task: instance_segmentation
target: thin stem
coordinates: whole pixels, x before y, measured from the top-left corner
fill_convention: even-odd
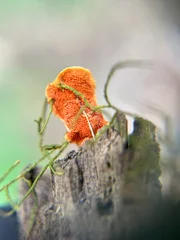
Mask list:
[[[42,123],[44,123],[44,119],[46,118],[47,109],[48,105],[47,100],[45,97],[43,104],[42,113],[41,112]]]
[[[38,200],[36,192],[33,189],[32,193],[33,191],[34,199],[34,203],[32,209],[30,213],[30,218],[28,224],[28,228],[26,236],[26,238],[27,240],[33,227],[33,225],[35,222],[35,217],[37,213],[38,209]],[[32,184],[32,181],[29,180],[24,177],[24,182],[25,180],[30,188]]]
[[[49,145],[45,145],[43,146],[43,150],[47,151],[52,150],[56,150],[61,148],[61,145],[56,144],[53,144]]]
[[[7,186],[4,190],[7,198],[12,206],[13,206],[13,209],[17,210],[18,209],[18,205],[15,204],[11,198],[8,187]]]
[[[137,115],[133,113],[127,111],[121,110],[115,106],[113,105],[103,105],[105,106],[101,105],[103,106],[98,106],[97,109],[98,110],[106,108],[110,108],[116,111],[122,112],[126,115],[133,117],[136,117]]]
[[[28,191],[18,205],[19,206],[21,205],[28,196],[33,190],[37,184],[39,180],[44,173],[51,164],[52,166],[52,164],[54,161],[62,152],[67,146],[68,145],[68,141],[67,141],[62,144],[62,148],[59,151],[52,159],[49,163],[44,166],[36,178],[32,184],[32,185]]]
[[[131,68],[152,68],[152,66],[154,66],[153,62],[149,60],[127,60],[119,62],[112,67],[109,73],[105,84],[104,91],[104,95],[105,99],[108,104],[109,107],[112,108],[117,111],[117,110],[126,114],[130,116],[134,116],[134,114],[127,112],[125,112],[115,107],[110,101],[108,97],[108,87],[111,79],[114,74],[118,69]]]
[[[73,119],[71,123],[71,124],[70,128],[73,129],[75,125],[76,122],[80,116],[83,112],[85,108],[85,106],[81,107],[80,109]]]
[[[8,187],[15,182],[20,179],[27,173],[32,169],[35,167],[43,160],[53,152],[55,151],[54,148],[53,150],[49,152],[46,154],[36,162],[34,163],[19,175],[14,179],[0,189],[0,193],[2,191],[7,187]]]
[[[11,216],[16,210],[13,208],[12,210],[7,212],[2,210],[1,208],[0,210],[0,216],[7,217]]]
[[[107,129],[111,127],[115,120],[117,115],[117,112],[116,112],[111,119],[111,120],[108,125],[107,125],[102,128],[103,129],[98,132],[97,133],[95,137],[95,141],[97,141],[103,133],[107,131]]]
[[[13,169],[20,163],[20,160],[17,160],[7,171],[7,172],[3,174],[4,175],[0,178],[0,182],[2,182]]]
[[[62,170],[57,172],[56,169],[55,171],[52,165],[50,165],[50,168],[53,173],[54,174],[60,176],[62,176],[64,173],[63,169],[60,169]]]
[[[35,121],[38,125],[39,142],[39,147],[41,152],[43,152],[43,139],[45,130],[50,119],[51,113],[52,115],[53,107],[53,99],[50,100],[50,111],[48,115],[48,117],[45,121],[46,116],[47,108],[48,105],[46,97],[43,104],[41,116],[40,115],[39,120],[35,120]],[[42,125],[43,123],[43,127]]]
[[[11,210],[7,212],[0,209],[0,216],[7,217],[13,214],[19,207],[18,205],[14,204],[14,202],[13,202],[9,193],[9,192],[7,185],[4,189],[6,196],[12,207],[13,207],[12,210]]]
[[[108,98],[107,96],[108,102],[108,105],[102,106],[104,105],[100,106],[96,106],[96,107],[90,104],[83,94],[79,92],[73,88],[67,85],[60,83],[59,86],[60,88],[65,89],[72,91],[75,95],[81,97],[85,104],[84,108],[83,109],[86,107],[89,107],[92,111],[96,112],[94,111],[99,111],[100,109],[107,108],[111,108],[115,110],[115,111],[119,111],[123,112],[127,115],[134,117],[136,116],[136,115],[126,111],[123,111],[119,109],[110,103],[109,99]],[[107,94],[107,89],[110,79],[109,79],[106,86],[106,89],[103,91],[106,92],[106,96]],[[82,112],[83,110],[81,108],[77,115],[78,117]],[[76,119],[76,116],[75,117]]]
[[[44,124],[44,125],[40,131],[41,132],[39,132],[41,136],[45,130],[48,123],[50,119],[53,109],[53,100],[51,100],[50,103],[50,111],[48,115],[47,119]]]
[[[84,102],[86,107],[88,107],[93,110],[96,111],[97,111],[96,108],[97,107],[95,107],[91,104],[89,102],[85,97],[84,94],[81,93],[72,87],[69,86],[61,83],[59,83],[59,87],[63,89],[66,89],[71,91],[77,96],[81,98],[82,98],[82,99]]]

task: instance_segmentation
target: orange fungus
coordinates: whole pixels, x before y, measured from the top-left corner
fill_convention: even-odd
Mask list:
[[[59,84],[63,84],[74,89],[82,95],[84,96],[91,106],[96,107],[97,103],[95,94],[95,90],[96,86],[94,78],[89,70],[81,67],[69,67],[60,72],[56,79],[46,87],[46,96],[49,103],[53,99],[53,113],[61,119],[64,123],[67,129],[66,138],[69,142],[74,143],[78,145],[82,145],[85,141],[92,138],[94,133],[95,135],[99,129],[108,124],[100,111],[95,111],[89,106],[85,105],[84,101],[80,95],[76,95],[72,90],[63,88]]]

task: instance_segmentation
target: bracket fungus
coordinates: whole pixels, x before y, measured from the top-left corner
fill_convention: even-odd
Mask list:
[[[101,112],[99,111],[95,94],[95,90],[96,86],[94,78],[89,70],[81,67],[69,67],[61,71],[55,80],[47,86],[46,91],[46,95],[48,103],[52,102],[52,109],[53,113],[63,121],[66,127],[67,131],[65,137],[69,142],[74,143],[78,145],[82,145],[86,140],[93,138],[96,133],[104,126],[108,124],[108,123],[104,118]]]

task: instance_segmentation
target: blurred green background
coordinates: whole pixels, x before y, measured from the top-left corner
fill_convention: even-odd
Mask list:
[[[12,179],[28,164],[38,159],[41,155],[38,149],[37,129],[34,120],[38,118],[41,111],[46,85],[52,81],[63,68],[74,65],[82,66],[91,69],[97,83],[97,99],[100,104],[104,104],[103,89],[105,80],[111,66],[117,61],[132,58],[149,58],[168,61],[175,67],[179,65],[179,49],[177,45],[179,37],[176,30],[176,25],[172,20],[176,20],[176,16],[170,6],[166,6],[163,1],[133,0],[90,0],[15,0],[0,0],[0,7],[0,167],[0,176],[18,159],[21,163],[0,185],[1,187]],[[116,75],[109,90],[111,99],[120,107],[129,111],[134,111],[151,120],[158,122],[141,104],[152,100],[165,111],[173,115],[173,91],[168,87],[159,87],[167,73],[157,72],[153,75],[146,71],[128,70]],[[45,138],[45,143],[60,143],[65,133],[63,124],[53,116]],[[17,184],[12,187],[11,192],[13,199],[17,201]],[[7,202],[4,195],[0,193],[0,205]],[[162,99],[163,94],[170,96]],[[175,18],[168,18],[169,13]]]
[[[18,34],[18,30],[21,31],[21,25],[24,17],[27,21],[23,28],[26,32],[34,14],[38,19],[38,14],[41,5],[46,9],[48,4],[45,1],[41,3],[36,1],[22,1],[0,1],[0,26],[1,30],[0,41],[0,49],[1,53],[0,62],[0,107],[1,111],[0,118],[0,161],[1,165],[0,170],[0,175],[1,177],[16,160],[20,160],[21,162],[3,182],[1,186],[5,184],[17,176],[22,169],[27,165],[37,160],[41,155],[38,148],[37,128],[34,119],[38,118],[41,111],[42,104],[44,97],[45,88],[48,82],[50,82],[57,72],[53,71],[51,68],[47,69],[43,66],[30,65],[21,63],[21,49],[23,51],[18,41],[14,44],[16,36],[16,29]],[[10,187],[10,192],[14,200],[17,200],[17,194],[18,182]],[[57,5],[63,5],[63,12],[72,1],[61,1],[53,2]],[[0,196],[0,204],[3,204],[7,202],[6,196],[2,193]],[[28,21],[27,19],[28,12],[30,14],[28,17]],[[16,26],[16,20],[19,21]],[[48,80],[48,76],[52,76]]]

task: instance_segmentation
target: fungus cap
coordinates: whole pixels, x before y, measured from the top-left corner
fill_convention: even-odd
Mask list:
[[[93,111],[89,106],[87,107],[81,97],[76,95],[72,90],[66,89],[60,87],[60,83],[70,87],[79,92],[80,92],[93,107],[97,107],[97,103],[95,93],[95,88],[96,86],[94,78],[89,70],[81,67],[69,67],[60,72],[55,80],[47,86],[46,91],[46,95],[48,102],[53,98],[53,113],[63,121],[68,131],[65,136],[68,141],[74,143],[78,145],[82,145],[85,141],[92,138],[94,133],[95,135],[99,129],[108,124],[100,111]]]

